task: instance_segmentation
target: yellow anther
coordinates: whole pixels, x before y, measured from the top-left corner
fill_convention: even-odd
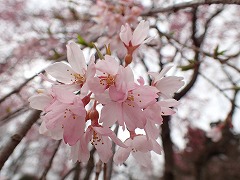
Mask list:
[[[77,73],[73,74],[74,78],[74,82],[77,84],[78,84],[82,85],[86,80],[84,76],[82,76],[79,74],[75,74]]]
[[[39,89],[38,88],[37,93],[39,93],[39,94],[44,92],[44,90],[43,89]]]

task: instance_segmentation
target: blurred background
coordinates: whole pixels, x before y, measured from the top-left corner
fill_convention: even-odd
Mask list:
[[[119,39],[119,33],[122,25],[129,23],[134,28],[143,19],[150,22],[150,36],[155,37],[152,41],[140,47],[132,66],[137,75],[141,75],[149,82],[147,71],[160,71],[166,64],[174,63],[174,69],[170,71],[168,75],[184,76],[185,86],[173,96],[181,103],[176,114],[170,117],[165,117],[158,140],[163,145],[164,153],[160,156],[153,154],[153,168],[145,169],[138,166],[134,160],[130,158],[123,166],[117,166],[110,162],[107,179],[130,179],[143,180],[147,179],[184,180],[226,180],[240,180],[240,98],[239,94],[240,86],[240,2],[228,0],[191,1],[161,0],[108,0],[8,0],[0,0],[0,168],[0,180],[25,179],[75,179],[94,179],[96,174],[96,160],[95,149],[91,149],[91,157],[88,163],[72,163],[67,157],[68,149],[59,141],[55,141],[43,135],[39,135],[38,129],[41,122],[39,118],[40,113],[29,108],[28,98],[37,92],[36,90],[51,86],[37,75],[44,72],[44,68],[53,63],[66,60],[66,45],[68,41],[72,40],[80,44],[87,57],[96,52],[89,46],[90,42],[96,42],[100,50],[104,50],[104,45],[110,44],[113,55],[117,57],[120,63],[124,58],[125,50]],[[103,179],[101,172],[99,179]]]

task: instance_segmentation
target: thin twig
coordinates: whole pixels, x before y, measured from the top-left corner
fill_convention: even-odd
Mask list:
[[[222,89],[210,79],[203,74],[201,73],[198,74],[200,75],[206,80],[214,87],[220,92],[221,92],[223,96],[231,102],[232,102],[232,99],[229,97],[227,95],[224,91],[223,89]],[[239,107],[237,104],[234,104],[234,106],[240,109],[240,105]]]
[[[61,141],[59,141],[53,151],[53,153],[50,160],[49,161],[49,162],[42,175],[40,179],[42,180],[46,180],[46,177],[52,165],[53,161],[54,158],[58,150],[61,143]]]

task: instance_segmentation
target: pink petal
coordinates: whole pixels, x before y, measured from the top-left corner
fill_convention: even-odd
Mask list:
[[[51,96],[44,94],[37,94],[39,95],[35,95],[29,98],[28,101],[30,102],[30,106],[35,109],[40,110],[42,110],[43,111],[45,107],[47,107],[51,102],[53,98]]]
[[[69,42],[67,46],[67,55],[68,61],[70,64],[73,70],[77,73],[82,75],[86,73],[87,67],[83,53],[79,46],[79,45],[74,42]]]
[[[82,142],[84,141],[82,139],[81,141],[77,141],[77,143],[69,148],[71,148],[70,160],[71,158],[73,162],[80,161],[78,162],[83,162],[87,163],[89,159],[90,155],[90,153],[87,147],[88,146],[83,146]]]
[[[152,150],[152,145],[151,141],[149,141],[145,135],[137,135],[139,136],[135,136],[132,142],[132,146],[137,150],[143,152],[147,152]]]
[[[143,112],[144,112],[147,119],[147,121],[152,121],[156,124],[157,124],[161,125],[163,120],[161,114],[161,108],[158,103],[153,103],[155,104],[151,105],[144,110]]]
[[[142,20],[138,25],[134,31],[133,34],[132,41],[131,41],[133,46],[136,46],[142,44],[144,40],[145,40],[148,35],[149,29],[149,22]]]
[[[79,117],[75,117],[71,116],[68,118],[64,119],[63,123],[64,133],[63,135],[65,143],[67,143],[71,146],[75,144],[81,137],[84,133],[85,125],[85,118]]]
[[[124,102],[122,107],[123,111],[122,111],[123,113],[124,121],[128,129],[133,131],[134,130],[138,127],[143,129],[146,123],[146,119],[145,115],[141,109],[136,103],[131,102],[127,101],[129,102]]]
[[[174,95],[172,94],[176,92],[184,85],[183,79],[182,77],[170,76],[169,77],[165,77],[158,81],[156,84],[157,89],[165,96],[168,98],[170,98]]]
[[[159,92],[158,89],[152,86],[138,86],[138,88],[134,89],[132,92],[134,96],[134,102],[136,102],[140,108],[145,108],[151,104],[154,104],[156,102],[156,98],[158,97],[157,93]]]
[[[114,75],[116,75],[118,71],[119,65],[119,64],[112,56],[106,55],[105,56],[105,60],[98,61],[96,65],[96,69],[107,74]]]
[[[59,127],[59,125],[54,128],[50,130],[46,128],[46,126],[45,121],[43,121],[40,126],[39,129],[39,133],[42,134],[43,134],[50,137],[55,140],[61,140],[63,137],[63,130],[61,124]]]
[[[160,154],[158,155],[162,154],[163,149],[162,148],[157,142],[156,140],[151,140],[153,147],[153,149],[152,150],[158,154]]]
[[[49,66],[44,70],[54,78],[60,82],[68,84],[73,83],[75,79],[74,76],[75,73],[71,67],[65,63],[61,62],[57,62]]]
[[[100,94],[99,92],[99,94],[95,94],[95,99],[100,103],[104,105],[109,103],[112,102],[111,98],[109,96],[109,92],[107,89],[105,92]]]
[[[129,90],[132,86],[134,83],[135,85],[134,80],[134,75],[132,69],[128,66],[125,68],[121,66],[119,68],[118,75],[117,75],[115,80],[115,84],[118,90],[119,89],[121,88],[123,91],[123,88],[127,90]]]
[[[157,139],[159,137],[160,133],[159,128],[157,128],[155,124],[151,121],[147,121],[147,122],[144,129],[148,138],[155,139]]]
[[[175,111],[170,108],[162,107],[161,110],[161,114],[166,116],[167,115],[172,115],[176,113]]]
[[[92,77],[94,78],[89,79],[87,82],[89,88],[93,93],[98,94],[103,93],[105,91],[106,87],[106,85],[100,84],[100,78],[96,77]]]
[[[150,152],[145,153],[137,151],[138,152],[132,152],[132,156],[134,157],[138,164],[139,164],[147,168],[150,168],[151,166],[151,156]]]
[[[76,96],[73,92],[69,91],[68,91],[60,86],[55,85],[55,86],[52,87],[52,90],[55,95],[57,99],[58,100],[63,103],[73,103],[74,99]]]
[[[153,84],[154,84],[158,81],[163,78],[166,73],[174,66],[170,64],[171,65],[168,65],[164,66],[164,67],[161,71],[160,73],[152,72],[148,72],[148,73],[153,79],[152,85]]]
[[[103,127],[111,127],[117,120],[120,126],[124,126],[123,120],[122,109],[122,104],[120,103],[115,102],[111,102],[107,104],[102,108],[100,120],[98,121],[103,122]]]
[[[158,100],[158,104],[162,107],[174,107],[180,104],[180,102],[174,99],[167,99],[159,101]]]
[[[98,143],[94,144],[97,151],[102,162],[107,163],[112,156],[113,155],[112,150],[112,143],[109,139],[109,138],[104,136],[103,138],[102,136],[102,141]]]
[[[105,127],[92,127],[94,130],[95,131],[101,135],[104,136],[109,136],[115,143],[116,144],[122,147],[127,148],[127,146],[118,138],[117,137],[115,133],[109,128]]]
[[[113,160],[117,165],[122,164],[124,163],[122,162],[125,162],[129,156],[131,151],[131,150],[130,146],[129,148],[124,148],[120,147],[116,152],[114,155]]]
[[[95,63],[94,64],[95,58],[93,55],[90,57],[90,61],[87,69],[86,75],[87,79],[91,77],[95,77],[94,76],[96,72]]]
[[[129,42],[131,41],[132,37],[132,31],[129,25],[129,24],[126,23],[124,27],[122,24],[121,28],[120,33],[119,35],[121,40],[125,45],[129,46]]]
[[[65,110],[65,107],[61,106],[57,106],[56,108],[51,111],[46,114],[46,115],[42,117],[44,120],[46,124],[47,129],[52,130],[50,129],[54,129],[57,126],[62,125],[63,120],[64,116],[62,112],[66,111]]]
[[[109,89],[109,95],[112,101],[119,102],[119,103],[124,102],[127,98],[128,94],[126,90],[119,89],[119,91],[115,86],[111,86]]]

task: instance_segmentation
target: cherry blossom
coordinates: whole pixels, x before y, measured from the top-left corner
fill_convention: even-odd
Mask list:
[[[102,109],[102,114],[100,118],[100,122],[103,122],[104,127],[105,126],[111,126],[117,121],[119,125],[124,127],[125,129],[125,125],[129,130],[133,130],[137,128],[137,127],[142,128],[145,126],[146,122],[146,118],[143,113],[142,109],[155,102],[158,95],[157,96],[158,90],[154,87],[150,86],[146,86],[134,84],[134,87],[132,83],[131,85],[133,86],[122,85],[120,89],[114,86],[110,87],[109,90],[110,101],[107,103],[105,105]]]
[[[92,58],[89,67],[87,67],[86,61],[83,53],[79,46],[79,45],[74,42],[70,41],[67,46],[67,56],[69,64],[64,62],[57,62],[49,66],[45,69],[47,73],[53,77],[58,81],[65,84],[70,85],[68,84],[77,85],[73,87],[75,90],[80,87],[85,96],[86,95],[88,91],[88,86],[86,82],[86,81],[94,76],[95,72],[95,68],[93,62],[94,60],[92,55]]]
[[[166,77],[164,76],[172,66],[166,66],[160,73],[150,72],[149,74],[152,78],[152,84],[150,85],[144,81],[143,77],[134,78],[134,73],[131,66],[127,66],[132,62],[127,60],[129,54],[131,57],[136,48],[148,41],[149,22],[141,21],[133,32],[128,24],[121,27],[120,37],[128,51],[128,53],[125,58],[125,66],[121,65],[119,61],[111,54],[110,47],[107,51],[106,55],[102,55],[100,50],[95,46],[98,54],[101,59],[95,59],[92,55],[88,66],[79,45],[71,41],[67,46],[67,53],[68,63],[64,62],[58,62],[53,64],[46,68],[46,72],[53,77],[56,81],[49,79],[47,76],[39,75],[45,80],[51,83],[51,88],[44,90],[39,90],[38,94],[29,98],[30,105],[31,107],[42,111],[41,118],[42,122],[40,127],[39,132],[56,140],[62,139],[71,148],[70,158],[74,162],[88,162],[90,155],[89,142],[95,148],[102,162],[107,163],[113,155],[112,146],[113,142],[120,147],[114,156],[115,163],[122,164],[128,157],[131,153],[138,163],[143,166],[147,167],[151,167],[151,151],[161,154],[162,149],[156,140],[159,135],[159,127],[163,122],[162,116],[171,115],[175,113],[175,107],[180,103],[172,98],[173,93],[183,86],[183,78],[174,76]],[[111,129],[115,125],[120,125],[124,131],[128,131],[131,135],[123,143]],[[139,136],[134,132],[137,128],[142,129],[145,133]]]
[[[112,143],[110,140],[110,138],[118,145],[124,148],[128,147],[118,139],[114,132],[107,128],[100,126],[96,126],[90,125],[82,137],[77,144],[72,147],[71,150],[71,158],[75,163],[77,160],[81,162],[85,162],[89,159],[90,153],[87,149],[88,149],[88,143],[91,142],[91,144],[95,147],[100,158],[102,162],[107,163],[108,161],[112,156],[113,155],[112,150]]]
[[[139,164],[145,167],[151,167],[151,156],[150,152],[153,151],[158,154],[161,154],[162,150],[162,148],[155,140],[149,139],[146,136],[142,135],[136,135],[132,138],[127,139],[124,143],[128,146],[128,148],[124,148],[120,147],[119,148],[115,154],[113,159],[116,164],[121,164],[126,161],[130,154],[131,154],[138,163]]]
[[[166,98],[171,98],[175,92],[177,92],[184,84],[183,78],[182,77],[172,76],[165,77],[165,74],[173,67],[172,65],[168,65],[167,67],[166,65],[160,73],[153,72],[149,72],[149,75],[153,78],[152,85],[156,87],[160,92],[163,97]]]
[[[126,65],[130,64],[131,63],[133,58],[133,54],[138,47],[143,44],[148,42],[153,38],[147,38],[149,30],[149,22],[147,21],[142,20],[138,25],[134,31],[132,33],[132,30],[129,24],[127,23],[121,27],[120,38],[127,50],[127,54],[125,57],[125,61]]]
[[[104,59],[105,60],[98,61],[95,66],[97,76],[89,80],[88,85],[92,92],[97,93],[95,94],[102,93],[106,90],[106,89],[115,84],[116,75],[117,75],[119,67],[120,67],[119,64],[112,56],[106,55]]]

